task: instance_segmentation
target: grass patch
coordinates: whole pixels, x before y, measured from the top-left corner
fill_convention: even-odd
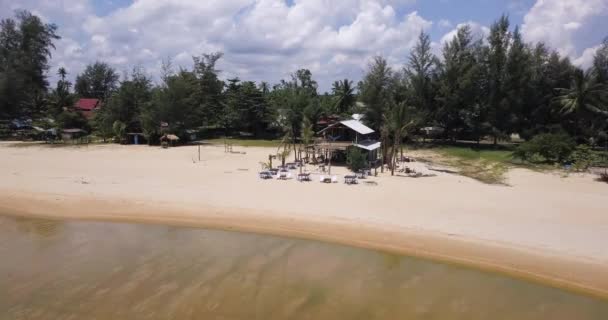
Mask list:
[[[506,163],[510,163],[512,159],[512,151],[504,150],[475,150],[471,148],[465,147],[441,147],[438,149],[443,155],[459,158],[465,160],[480,160],[493,162]]]
[[[511,166],[514,166],[512,155],[512,151],[506,150],[477,150],[467,147],[462,147],[451,146],[447,147],[439,147],[434,149],[442,156],[440,161],[444,164],[458,169],[459,174],[490,184],[505,184],[505,174]]]
[[[222,138],[217,138],[215,139],[208,139],[204,140],[204,144],[205,143],[216,145],[223,145],[227,141],[232,144],[236,146],[251,147],[277,147],[281,144],[281,140],[273,140],[251,139],[228,139],[226,140]]]
[[[476,149],[471,147],[459,146],[440,146],[432,148],[434,151],[441,155],[439,163],[458,169],[459,174],[490,184],[505,184],[505,175],[510,168],[524,168],[540,172],[554,170],[558,168],[557,166],[548,164],[528,162],[514,159],[512,150],[503,148],[494,150],[490,149]]]

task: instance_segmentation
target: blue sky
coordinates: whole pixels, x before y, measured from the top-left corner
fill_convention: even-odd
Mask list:
[[[287,0],[67,0],[0,0],[0,18],[8,17],[14,9],[27,9],[58,25],[62,37],[52,58],[53,68],[65,66],[73,77],[89,63],[98,60],[106,61],[122,73],[137,65],[144,67],[151,76],[158,79],[161,61],[170,58],[175,66],[190,67],[193,55],[220,50],[225,54],[220,64],[224,78],[239,75],[242,79],[275,83],[299,68],[309,68],[324,91],[334,80],[346,77],[359,81],[373,55],[384,55],[395,69],[402,68],[420,30],[431,34],[434,51],[439,54],[442,42],[449,40],[459,24],[469,23],[480,37],[487,34],[489,26],[503,13],[509,15],[512,25],[520,25],[525,40],[529,42],[542,41],[582,67],[589,66],[595,50],[608,34],[608,0]]]

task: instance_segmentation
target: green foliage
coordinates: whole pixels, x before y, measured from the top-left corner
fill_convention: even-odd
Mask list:
[[[512,151],[504,150],[479,150],[470,148],[460,147],[444,147],[440,149],[440,152],[444,154],[452,157],[456,157],[465,160],[483,160],[502,163],[506,164],[511,162],[512,156]]]
[[[350,170],[354,172],[357,172],[362,169],[366,168],[367,164],[367,161],[365,155],[358,148],[349,148],[347,155],[347,164]]]
[[[169,123],[168,131],[185,139],[189,130],[199,130],[203,127],[228,134],[246,132],[257,137],[276,138],[282,134],[289,148],[309,139],[310,133],[322,129],[315,126],[325,116],[338,114],[344,118],[354,112],[365,114],[364,121],[379,134],[383,144],[383,159],[390,159],[389,152],[395,153],[401,139],[417,127],[430,126],[443,128],[447,139],[481,141],[488,137],[508,139],[513,132],[531,143],[521,145],[517,153],[521,158],[539,158],[543,161],[563,161],[565,151],[553,140],[546,151],[534,141],[546,139],[547,132],[564,132],[580,144],[606,140],[599,135],[608,129],[608,40],[604,41],[595,54],[592,67],[585,71],[576,69],[569,60],[541,43],[524,43],[518,27],[512,28],[506,15],[501,17],[493,24],[487,39],[476,38],[468,25],[460,26],[453,38],[443,46],[441,61],[432,53],[430,35],[421,33],[404,66],[391,67],[385,57],[374,57],[356,90],[349,79],[334,82],[330,93],[319,94],[317,83],[309,69],[298,69],[287,79],[273,86],[265,82],[258,84],[236,78],[222,81],[217,66],[223,54],[219,52],[194,56],[192,67],[173,72],[170,61],[163,62],[160,85],[154,85],[143,69],[137,68],[122,80],[107,63],[99,61],[88,65],[76,78],[74,85],[67,80],[67,70],[59,69],[57,86],[50,90],[46,79],[53,43],[57,38],[56,27],[25,11],[18,11],[13,19],[5,19],[0,22],[0,119],[31,118],[35,121],[47,117],[56,121],[57,126],[87,128],[88,124],[72,107],[78,97],[103,99],[102,106],[91,123],[97,134],[105,139],[115,135],[114,125],[117,121],[125,125],[124,132],[143,132],[151,142],[161,135],[161,123]]]
[[[306,146],[310,145],[313,141],[314,133],[313,126],[311,122],[308,118],[309,117],[304,117],[302,125],[301,139],[302,143]]]
[[[500,137],[505,135],[510,131],[509,127],[513,124],[509,107],[509,103],[506,99],[505,87],[503,85],[506,75],[506,68],[508,60],[509,46],[510,38],[508,17],[504,15],[492,25],[488,39],[489,46],[486,52],[488,84],[487,93],[488,121],[491,126],[491,133],[495,141]]]
[[[597,82],[590,72],[586,73],[582,70],[576,68],[570,88],[557,88],[561,95],[556,98],[562,112],[566,114],[572,113],[578,111],[586,110],[597,115],[608,118],[608,96],[606,93],[608,89],[604,84]]]
[[[68,109],[61,112],[56,118],[56,123],[59,129],[65,129],[74,128],[83,129],[88,131],[89,129],[87,120],[83,116],[80,112],[72,111]]]
[[[312,79],[312,75],[309,70],[302,69],[295,72],[292,76],[292,80],[288,82],[284,80],[278,85],[274,89],[270,98],[270,102],[277,114],[277,125],[281,128],[284,133],[283,139],[285,148],[292,147],[294,151],[296,150],[297,140],[301,136],[302,130],[302,125],[305,115],[312,124],[320,116],[321,110],[319,106],[319,99],[316,91],[317,87],[317,83]],[[295,152],[293,156],[298,156]]]
[[[149,103],[152,95],[151,92],[152,86],[151,81],[144,73],[142,69],[134,68],[130,79],[124,79],[121,83],[120,87],[111,95],[103,107],[105,113],[112,121],[119,121],[125,124],[128,132],[141,132],[141,127],[140,116],[145,105]]]
[[[353,82],[348,80],[349,79],[345,79],[341,81],[335,81],[332,86],[332,92],[336,100],[334,110],[336,114],[347,115],[351,113],[352,109],[355,105],[356,99],[354,92]]]
[[[256,86],[254,82],[250,81],[246,81],[241,83],[239,78],[229,79],[224,94],[224,110],[221,118],[223,128],[230,128],[252,133],[258,136],[266,130],[272,121],[271,116],[272,116],[270,108],[266,98],[262,90]]]
[[[198,80],[194,73],[182,69],[179,73],[170,75],[166,77],[162,86],[153,90],[151,101],[143,105],[142,118],[142,129],[150,136],[159,135],[161,122],[166,122],[169,126],[168,131],[182,137],[186,135],[185,130],[199,127],[202,123],[203,114],[203,107],[197,103],[200,94]]]
[[[521,144],[513,153],[514,157],[526,161],[533,161],[541,157],[545,162],[552,163],[562,163],[568,159],[574,150],[576,145],[573,139],[566,134],[562,133],[558,134],[541,134],[536,136],[531,140]]]
[[[455,38],[450,42],[446,43],[443,50],[444,62],[440,72],[439,85],[437,95],[438,107],[434,114],[434,118],[438,125],[444,128],[445,136],[451,138],[455,138],[455,131],[468,125],[467,119],[473,127],[476,110],[476,98],[478,94],[480,78],[479,62],[475,54],[475,45],[471,33],[471,29],[467,24],[459,29]]]
[[[0,118],[23,117],[41,117],[45,111],[45,96],[48,86],[46,72],[49,67],[49,60],[51,56],[51,51],[55,48],[53,42],[60,38],[56,33],[56,25],[43,23],[39,17],[27,11],[16,11],[15,19],[9,18],[0,21]]]
[[[426,113],[430,113],[434,107],[435,84],[436,68],[438,64],[438,59],[431,53],[431,43],[429,35],[421,31],[417,43],[410,54],[408,66],[406,70],[411,86],[411,99],[410,103],[420,110]]]
[[[195,101],[191,102],[197,106],[191,111],[197,111],[189,114],[193,122],[201,123],[204,122],[217,124],[222,122],[223,110],[222,92],[224,88],[224,82],[219,79],[219,75],[220,71],[216,68],[218,61],[223,57],[223,53],[219,52],[215,52],[193,57],[194,66],[193,67],[191,83],[195,85],[193,96],[191,98]],[[182,70],[178,73],[182,75],[187,74],[186,70]]]
[[[106,63],[98,61],[88,65],[83,72],[76,77],[75,90],[78,95],[83,98],[95,98],[104,101],[117,89],[119,77],[115,70]]]
[[[603,42],[601,46],[597,51],[595,55],[594,54],[593,66],[592,70],[597,82],[600,83],[608,84],[608,37],[606,37]]]
[[[575,149],[570,156],[569,160],[573,165],[573,166],[576,171],[584,171],[592,165],[598,160],[596,155],[593,151],[591,147],[587,145],[578,145]]]
[[[113,124],[112,128],[115,135],[122,143],[126,137],[126,131],[127,125],[124,123],[118,120],[116,120]]]
[[[360,94],[359,99],[366,105],[365,116],[366,123],[374,130],[379,131],[384,123],[385,115],[392,98],[392,83],[393,73],[392,69],[388,66],[388,62],[382,56],[376,56],[370,64],[368,70],[363,79],[358,85]]]

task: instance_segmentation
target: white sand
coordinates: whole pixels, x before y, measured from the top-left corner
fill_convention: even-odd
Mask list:
[[[608,185],[594,181],[592,175],[572,175],[566,178],[556,174],[545,174],[519,169],[508,173],[508,186],[487,185],[458,175],[429,171],[424,163],[412,164],[419,171],[437,175],[423,178],[391,177],[387,173],[367,180],[377,182],[375,186],[364,184],[350,186],[343,184],[320,184],[315,174],[312,182],[261,180],[256,176],[261,164],[275,149],[234,147],[247,154],[226,154],[221,146],[201,147],[201,162],[197,162],[197,147],[183,147],[164,149],[155,147],[110,145],[66,148],[32,147],[15,147],[3,142],[0,146],[0,211],[63,216],[75,216],[84,218],[123,211],[121,217],[144,220],[155,212],[165,211],[164,220],[171,222],[209,218],[212,211],[215,218],[226,218],[222,225],[272,231],[272,226],[262,224],[296,221],[301,224],[282,225],[283,232],[348,243],[368,244],[374,247],[390,249],[397,245],[399,234],[418,235],[422,241],[427,238],[448,239],[442,242],[426,243],[418,249],[444,255],[453,241],[513,250],[513,257],[526,254],[531,257],[556,257],[576,264],[563,264],[563,271],[531,263],[527,271],[535,273],[547,272],[552,277],[579,284],[608,293],[608,280],[595,280],[588,271],[608,272]],[[520,268],[525,264],[512,258],[501,260],[496,253],[467,257],[492,263],[511,263],[512,268]],[[354,232],[332,233],[331,229],[322,229],[327,226],[349,225]],[[317,223],[318,232],[302,227],[306,222]],[[341,177],[348,170],[334,166],[331,171]],[[375,231],[375,236],[364,241],[363,234]]]

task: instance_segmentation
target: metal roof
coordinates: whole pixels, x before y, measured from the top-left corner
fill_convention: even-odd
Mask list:
[[[344,120],[346,121],[341,121],[340,123],[357,132],[364,135],[369,134],[374,132],[375,131],[366,126],[361,122],[356,120]]]
[[[355,144],[355,146],[366,150],[371,151],[375,150],[381,147],[381,142],[376,141],[372,140],[364,140],[366,141],[362,141],[357,144]]]
[[[91,98],[81,98],[76,102],[75,107],[78,109],[83,110],[90,111],[98,107],[99,105],[100,100]]]

